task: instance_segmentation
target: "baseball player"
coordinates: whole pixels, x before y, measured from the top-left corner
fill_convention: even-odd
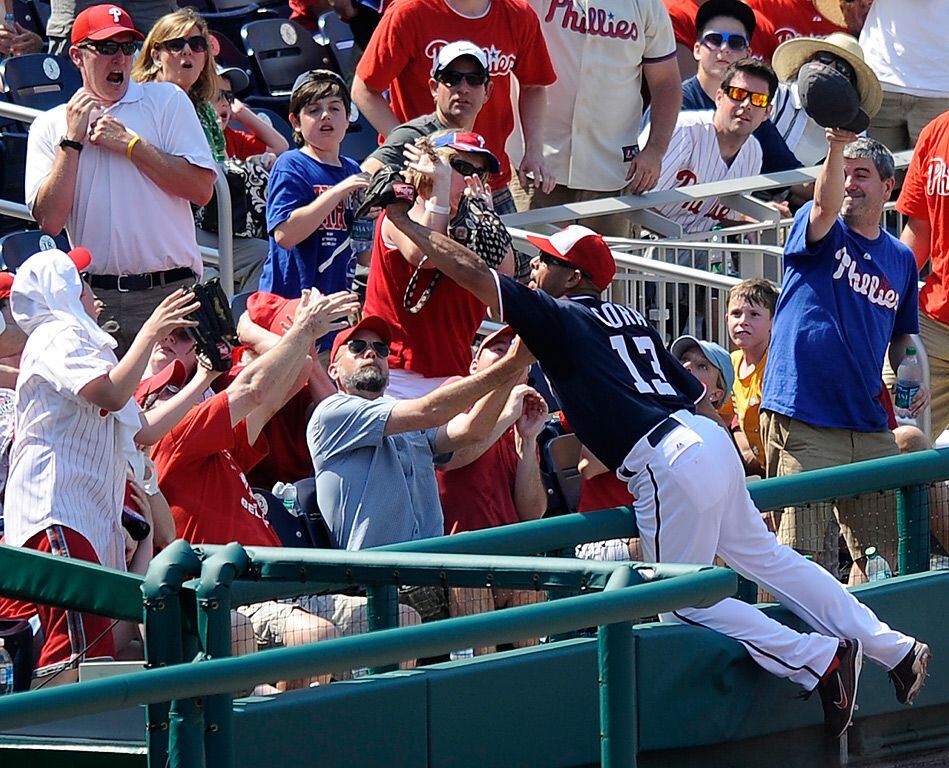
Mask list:
[[[885,625],[826,571],[779,543],[765,526],[748,493],[742,466],[726,432],[695,411],[704,389],[665,349],[657,332],[639,312],[599,298],[616,274],[613,257],[599,234],[574,224],[551,237],[529,236],[541,252],[532,263],[531,288],[491,271],[473,252],[407,218],[405,200],[387,204],[387,216],[427,255],[432,265],[485,302],[495,317],[513,327],[538,359],[581,442],[628,486],[633,495],[644,557],[652,562],[711,563],[716,553],[741,574],[757,581],[818,632],[803,634],[777,622],[745,602],[728,598],[709,608],[679,610],[662,618],[711,628],[740,641],[760,666],[820,694],[828,732],[841,736],[851,721],[864,653],[890,671],[899,701],[910,704],[924,683],[930,651],[926,645]]]

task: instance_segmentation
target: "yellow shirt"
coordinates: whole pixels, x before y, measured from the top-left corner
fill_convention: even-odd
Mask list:
[[[743,359],[743,350],[735,350],[730,354],[735,371],[735,379],[733,389],[733,397],[734,405],[739,424],[757,460],[763,464],[764,460],[764,451],[761,437],[759,421],[759,409],[761,401],[763,379],[767,358],[767,351],[754,369],[745,377],[739,376]]]

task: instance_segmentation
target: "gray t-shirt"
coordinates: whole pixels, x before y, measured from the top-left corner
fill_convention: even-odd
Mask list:
[[[401,170],[404,166],[403,146],[407,143],[413,143],[419,138],[448,128],[450,128],[439,120],[436,113],[431,113],[414,119],[395,127],[388,136],[384,143],[368,156],[384,164]]]
[[[307,440],[315,471],[318,504],[338,547],[353,550],[443,535],[443,519],[434,469],[436,429],[388,435],[383,434],[388,418],[397,401],[386,397],[371,401],[352,395],[335,394],[318,403],[307,428]]]
[[[121,0],[112,4],[123,8],[128,12],[136,29],[144,35],[148,33],[153,25],[160,17],[177,9],[177,3],[172,0]],[[73,23],[77,14],[89,7],[100,4],[103,0],[52,0],[50,17],[47,27],[47,36],[66,39],[70,36]]]

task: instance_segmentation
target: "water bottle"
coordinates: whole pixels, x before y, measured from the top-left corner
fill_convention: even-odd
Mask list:
[[[474,657],[474,648],[466,648],[462,649],[452,650],[449,655],[451,661],[455,661],[465,659],[470,659]]]
[[[356,256],[364,252],[371,250],[373,243],[374,225],[376,224],[372,218],[365,217],[353,220],[353,222],[350,235],[353,251]]]
[[[910,415],[909,409],[913,399],[918,391],[922,380],[922,373],[915,347],[909,346],[906,350],[906,355],[898,367],[894,401],[895,412],[902,417],[906,417]]]
[[[878,552],[876,546],[870,546],[865,551],[865,555],[867,560],[866,569],[866,574],[869,581],[879,581],[891,578],[893,575],[890,565]]]
[[[0,638],[0,695],[8,694],[14,692],[14,667],[13,660],[11,655],[4,645],[4,639]]]
[[[297,487],[291,483],[277,482],[274,486],[272,491],[275,496],[280,499],[283,505],[289,514],[296,517],[300,514],[297,502]]]

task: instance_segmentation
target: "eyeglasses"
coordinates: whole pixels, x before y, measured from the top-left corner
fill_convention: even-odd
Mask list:
[[[207,39],[201,35],[195,35],[187,38],[174,38],[159,44],[158,47],[164,49],[173,54],[177,54],[183,51],[186,44],[190,47],[191,51],[197,53],[201,53],[207,51],[208,45]]]
[[[368,341],[364,339],[351,339],[346,342],[348,350],[354,355],[358,356],[365,352],[370,346],[377,357],[382,358],[388,358],[390,350],[388,345],[381,341]]]
[[[451,87],[457,86],[463,80],[470,86],[474,87],[485,85],[489,79],[488,73],[468,72],[461,72],[454,70],[445,70],[436,75],[435,79]]]
[[[133,41],[119,42],[112,40],[106,40],[102,41],[88,41],[78,47],[93,51],[101,55],[112,56],[121,50],[122,54],[126,56],[133,55],[137,47],[137,43]]]
[[[850,82],[856,86],[856,71],[850,63],[840,57],[828,52],[819,52],[813,56],[811,60],[828,66],[834,69],[839,73],[847,77]]]
[[[541,251],[538,255],[540,262],[548,266],[556,266],[574,271],[573,270],[579,271],[584,277],[592,280],[592,278],[588,272],[563,259],[558,258],[545,252]]]
[[[721,48],[724,43],[730,49],[734,51],[745,51],[749,46],[749,41],[745,36],[737,33],[707,32],[701,39],[701,43],[707,47],[713,49]]]
[[[452,157],[449,161],[450,167],[462,176],[476,176],[483,181],[489,174],[488,168],[477,166],[458,157]]]
[[[219,97],[224,100],[231,104],[235,101],[235,96],[233,91],[225,90],[219,90]]]
[[[741,87],[728,85],[723,88],[725,94],[733,101],[740,104],[749,99],[751,104],[756,107],[767,107],[770,103],[771,98],[769,94],[750,91]]]

